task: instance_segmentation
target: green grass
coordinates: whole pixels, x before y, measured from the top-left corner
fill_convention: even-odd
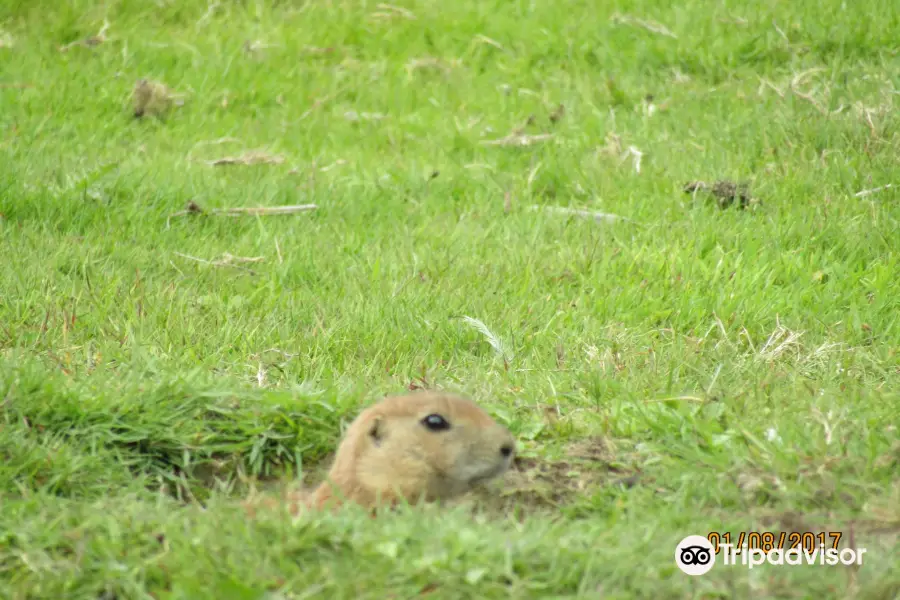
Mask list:
[[[2,1],[0,5],[0,513],[0,595],[4,598],[667,598],[900,598],[900,392],[900,134],[900,15],[890,1],[700,2],[403,1],[401,10],[372,2]],[[253,487],[283,484],[326,465],[344,426],[364,405],[416,383],[474,396],[517,435],[523,460],[472,513],[471,506],[407,508],[376,522],[355,510],[294,520],[274,513],[249,522],[239,505]],[[683,576],[672,561],[676,544],[690,533],[761,531],[842,531],[842,545],[868,548],[863,568],[717,568],[703,577]],[[681,192],[686,181],[747,180],[763,203],[752,210],[720,209],[710,199]],[[132,118],[129,92],[140,77],[158,78],[185,97],[165,118]],[[318,210],[289,216],[172,216],[192,200],[204,208],[315,203]],[[254,150],[283,157],[278,164],[210,166],[206,161]],[[524,125],[528,134],[554,137],[523,148],[483,144]],[[542,209],[558,205],[600,211],[628,219],[599,223]],[[93,47],[58,48],[96,34],[107,20],[106,41]],[[236,266],[211,265],[225,254],[262,259]],[[483,321],[489,337],[462,317]]]

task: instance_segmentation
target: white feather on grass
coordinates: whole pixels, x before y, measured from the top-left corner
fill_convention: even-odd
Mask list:
[[[511,362],[513,358],[513,353],[507,346],[500,337],[496,335],[480,320],[467,316],[461,318],[468,324],[477,330],[483,335],[494,350],[498,354],[508,362]]]

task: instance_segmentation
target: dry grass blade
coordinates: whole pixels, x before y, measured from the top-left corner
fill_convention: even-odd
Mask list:
[[[253,54],[265,49],[276,47],[279,45],[275,44],[270,44],[259,40],[249,41],[249,40],[244,43],[243,49],[249,54]]]
[[[513,353],[505,344],[501,338],[493,333],[482,321],[468,316],[463,316],[462,320],[480,332],[486,339],[496,353],[502,357],[508,362],[513,359]]]
[[[759,351],[758,355],[760,359],[768,361],[774,361],[792,347],[796,352],[799,348],[799,338],[804,334],[801,332],[794,332],[778,324],[776,328]]]
[[[212,160],[206,162],[209,166],[239,165],[274,164],[280,164],[284,162],[284,157],[280,155],[272,155],[262,151],[250,151],[238,156],[230,156]]]
[[[338,159],[330,164],[319,168],[319,172],[327,172],[344,165],[349,163],[344,159]]]
[[[408,9],[384,3],[380,3],[375,7],[379,10],[370,15],[374,18],[387,19],[399,16],[411,20],[416,20],[417,16]]]
[[[790,86],[792,93],[798,97],[810,103],[816,110],[822,114],[828,115],[830,113],[808,92],[803,92],[798,89],[799,84],[807,77],[812,74],[824,70],[823,68],[817,67],[799,73],[793,77]]]
[[[304,54],[312,56],[319,56],[324,55],[331,54],[336,50],[332,47],[324,47],[310,46],[306,46],[301,50]]]
[[[620,162],[624,162],[630,156],[632,157],[632,161],[633,167],[636,173],[640,173],[641,169],[641,164],[644,153],[637,148],[638,147],[631,145],[624,154]]]
[[[261,256],[257,257],[243,257],[231,255],[232,254],[226,252],[222,254],[221,258],[212,261],[177,252],[174,252],[176,255],[199,262],[216,266],[229,266],[242,263],[255,263],[265,260],[265,258]]]
[[[194,152],[199,146],[218,145],[228,143],[239,143],[242,141],[237,138],[227,136],[213,140],[205,140],[195,143],[187,155],[187,159],[191,160]]]
[[[893,184],[886,184],[886,185],[875,188],[870,189],[862,190],[854,194],[855,197],[863,197],[880,192],[893,187]]]
[[[256,376],[257,382],[258,387],[264,387],[266,383],[266,371],[263,366],[262,362],[259,362]]]
[[[455,68],[459,66],[460,62],[458,59],[447,60],[435,57],[422,57],[409,60],[404,67],[408,78],[412,77],[417,70],[435,70],[443,72],[445,74],[449,73]]]
[[[658,22],[639,18],[629,15],[624,15],[617,13],[611,17],[612,22],[634,25],[641,27],[649,31],[677,39],[677,36],[670,30]]]
[[[596,151],[597,155],[610,156],[620,156],[622,153],[622,142],[621,137],[609,131],[606,136],[604,146],[598,147]]]
[[[343,92],[343,88],[342,88],[334,92],[323,97],[314,100],[312,106],[301,114],[298,120],[303,120],[315,111],[327,103],[335,99],[339,94]]]
[[[549,140],[555,136],[552,134],[542,134],[530,135],[519,133],[513,133],[505,137],[494,140],[485,140],[480,143],[484,145],[511,147],[525,147],[537,143]]]
[[[314,210],[319,207],[315,204],[305,204],[303,205],[292,205],[265,207],[236,207],[224,209],[216,209],[210,214],[235,215],[247,214],[256,215],[273,215],[292,214]]]
[[[664,403],[677,401],[696,402],[702,403],[707,401],[707,399],[701,397],[688,395],[684,395],[680,396],[676,396],[664,398],[643,400],[645,404],[656,403]]]
[[[349,121],[353,122],[364,121],[378,121],[386,118],[386,115],[379,113],[372,113],[366,112],[360,113],[352,110],[344,112],[344,118]]]
[[[761,95],[763,87],[767,87],[775,92],[780,98],[784,99],[786,94],[773,83],[767,79],[759,77],[760,85],[757,90],[757,94]]]
[[[814,419],[822,425],[824,439],[826,446],[830,445],[833,441],[835,429],[840,422],[840,419],[835,420],[830,410],[827,415],[822,413],[818,408],[813,407],[811,411]]]
[[[109,28],[109,23],[105,20],[100,30],[96,35],[64,45],[58,48],[60,52],[68,52],[71,48],[79,46],[88,47],[93,47],[107,41],[106,33]]]
[[[248,271],[252,275],[253,271],[242,266],[244,263],[256,263],[265,260],[263,256],[257,257],[241,257],[232,255],[226,252],[218,259],[214,260],[209,260],[185,254],[178,252],[174,252],[174,254],[183,258],[211,266],[216,267],[230,267]]]
[[[530,210],[536,210],[543,209],[552,212],[574,216],[593,220],[597,222],[631,221],[631,219],[610,213],[599,212],[573,208],[569,207],[553,206],[532,206]]]
[[[171,218],[189,215],[210,215],[229,216],[252,215],[264,216],[267,215],[279,215],[292,214],[314,210],[319,206],[315,204],[290,205],[263,207],[233,207],[221,209],[214,209],[207,211],[191,200],[187,205],[185,209],[171,214],[167,219],[167,229]]]

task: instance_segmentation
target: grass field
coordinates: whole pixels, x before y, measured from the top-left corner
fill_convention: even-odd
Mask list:
[[[900,14],[889,0],[764,2],[483,0],[378,2],[0,1],[0,597],[13,599],[264,598],[899,598],[900,594],[900,162]],[[382,395],[419,386],[471,395],[519,439],[518,467],[490,489],[457,507],[408,507],[374,522],[359,510],[294,519],[271,513],[249,522],[239,504],[248,494],[315,477],[351,418]],[[673,562],[675,547],[689,533],[841,532],[840,547],[866,547],[863,567],[717,567],[702,577],[684,576]],[[130,92],[140,77],[164,82],[180,97],[169,113],[134,118]],[[688,181],[746,180],[759,203],[721,208],[709,195],[682,191]],[[317,209],[288,215],[183,214],[190,201],[204,210],[315,203]],[[554,206],[617,215],[595,221],[554,210]]]

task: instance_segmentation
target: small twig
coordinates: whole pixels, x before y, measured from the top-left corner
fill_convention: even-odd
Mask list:
[[[883,186],[875,188],[862,190],[854,194],[855,197],[864,197],[893,187],[893,184],[888,184]]]

